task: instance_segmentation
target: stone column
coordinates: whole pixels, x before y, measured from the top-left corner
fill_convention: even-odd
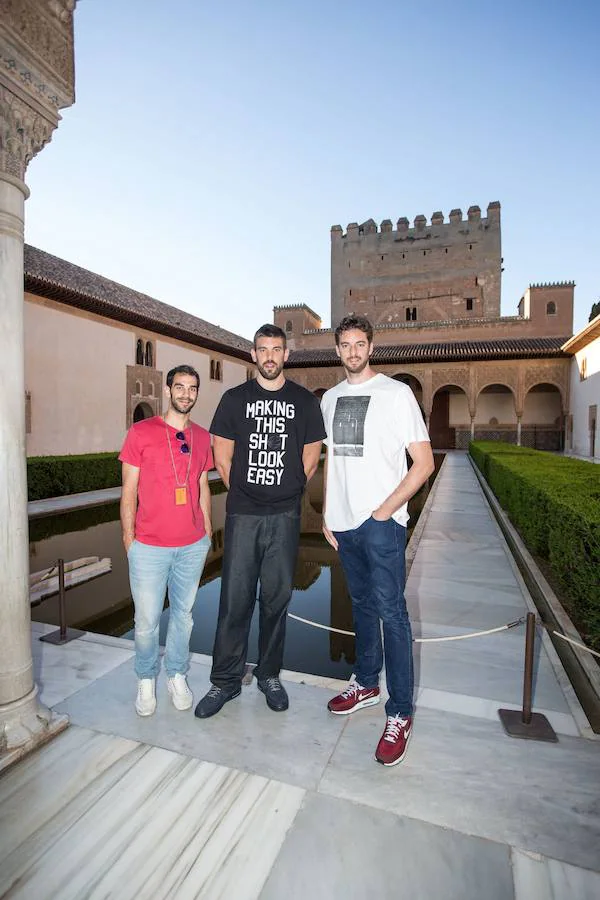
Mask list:
[[[27,165],[51,138],[60,118],[58,110],[73,103],[73,0],[0,0],[0,385],[0,551],[0,770],[68,725],[67,717],[54,715],[40,703],[33,676],[30,623],[26,462],[23,309],[23,282],[24,202],[29,193],[24,181]]]
[[[521,446],[522,419],[522,415],[518,415],[517,418],[517,446]]]
[[[470,425],[470,429],[471,441],[475,441],[475,415],[471,414],[470,418],[471,420]]]

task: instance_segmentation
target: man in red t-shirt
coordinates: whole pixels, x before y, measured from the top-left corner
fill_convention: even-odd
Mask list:
[[[175,707],[181,710],[192,708],[193,698],[185,677],[189,667],[189,640],[193,624],[192,609],[211,539],[211,503],[207,472],[213,467],[209,433],[188,418],[198,398],[199,375],[192,367],[182,364],[167,374],[165,393],[169,401],[166,414],[137,422],[129,430],[119,457],[122,463],[121,520],[124,544],[128,559],[130,583],[135,610],[135,669],[138,679],[136,710],[140,716],[152,716],[156,707],[155,684],[159,669],[159,626],[167,588],[169,596],[169,617],[165,655],[168,689]]]

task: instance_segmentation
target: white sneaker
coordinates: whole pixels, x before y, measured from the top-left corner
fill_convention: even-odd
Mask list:
[[[193,695],[187,684],[186,676],[182,674],[178,673],[173,677],[167,679],[167,687],[173,703],[176,709],[181,710],[186,710],[192,707],[193,701]]]
[[[138,690],[135,705],[136,711],[138,715],[143,717],[152,715],[155,711],[156,707],[155,682],[155,678],[138,679]]]

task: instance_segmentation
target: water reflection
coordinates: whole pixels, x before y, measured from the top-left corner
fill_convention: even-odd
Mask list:
[[[121,540],[118,505],[112,505],[36,521],[30,523],[30,566],[32,571],[44,569],[61,556],[67,560],[92,555],[112,558],[112,573],[97,580],[69,590],[67,594],[68,625],[89,631],[132,638],[133,615],[126,559]],[[337,555],[324,539],[321,530],[323,475],[320,469],[310,483],[303,499],[300,546],[294,578],[294,587],[290,611],[302,617],[346,631],[353,630],[351,604]],[[351,673],[354,661],[354,640],[351,636],[331,633],[288,619],[284,668],[345,679]],[[213,496],[214,535],[195,603],[191,647],[193,651],[210,654],[216,627],[220,586],[226,494]],[[42,602],[32,610],[32,617],[38,621],[58,624],[58,603],[56,596]],[[258,630],[258,610],[256,608],[250,631],[248,662],[256,661]],[[428,492],[427,486],[410,502],[413,527]],[[161,622],[161,644],[165,639],[168,612],[164,611]]]

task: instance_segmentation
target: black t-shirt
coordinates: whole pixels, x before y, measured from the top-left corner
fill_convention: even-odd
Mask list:
[[[212,434],[235,441],[227,503],[227,513],[259,514],[284,512],[297,505],[306,483],[302,461],[303,445],[322,440],[326,435],[318,399],[308,390],[292,381],[287,380],[282,388],[276,391],[264,390],[255,379],[224,392],[209,429]]]

